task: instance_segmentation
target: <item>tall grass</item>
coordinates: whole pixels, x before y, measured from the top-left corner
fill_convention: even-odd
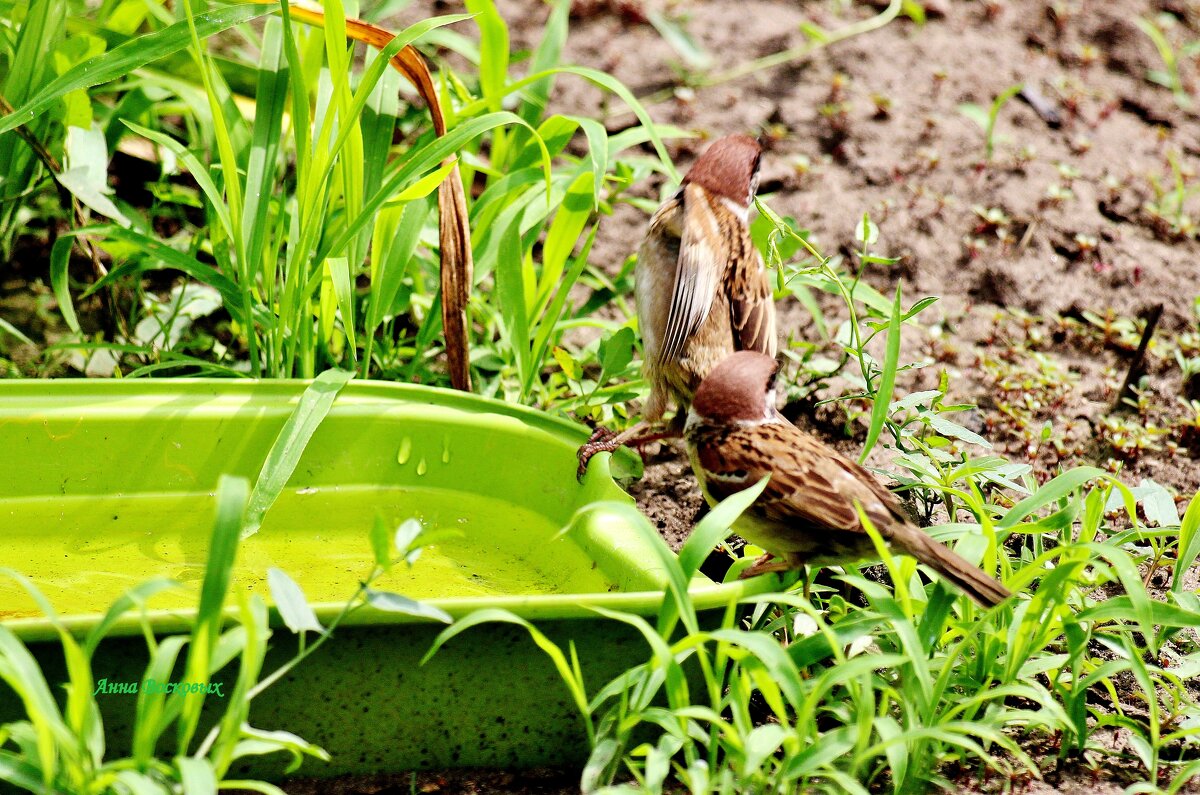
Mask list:
[[[182,201],[178,185],[194,180],[205,223],[167,240],[155,232],[148,210],[122,205],[106,223],[73,229],[53,247],[50,275],[66,320],[79,337],[68,345],[93,351],[103,347],[124,360],[123,371],[136,375],[183,368],[187,372],[309,377],[334,364],[370,375],[466,385],[470,374],[456,372],[470,365],[484,392],[540,401],[544,371],[566,327],[588,322],[567,303],[572,285],[586,274],[588,252],[598,223],[646,164],[675,176],[657,129],[629,91],[606,73],[560,64],[570,3],[558,0],[522,77],[512,75],[506,25],[489,1],[468,6],[480,33],[477,74],[456,75],[442,68],[438,87],[411,46],[468,17],[461,15],[425,20],[395,35],[349,17],[341,3],[326,4],[323,15],[284,5],[239,5],[197,12],[184,3],[178,21],[97,55],[79,69],[41,86],[0,122],[4,137],[52,115],[75,95],[108,91],[133,69],[147,69],[146,90],[175,96],[169,104],[123,103],[104,121],[109,151],[123,138],[137,137],[153,143],[166,169],[161,196]],[[99,242],[115,261],[110,273],[81,293],[136,283],[148,270],[170,269],[216,290],[230,322],[212,356],[124,339],[85,339],[74,309],[77,295],[70,282],[71,239],[83,235]],[[642,124],[611,137],[597,121],[549,114],[546,98],[561,76],[590,81],[628,103]],[[212,37],[235,28],[259,54],[250,71],[209,53]],[[400,95],[400,73],[423,89],[434,123]],[[188,53],[190,80],[157,75],[153,66]],[[647,142],[656,147],[660,160],[621,159],[624,152]],[[381,47],[359,64],[346,36]],[[584,156],[567,154],[566,147],[579,130],[588,144]],[[460,172],[472,194],[444,190]],[[261,35],[246,29],[245,22],[267,15]],[[238,96],[253,85],[253,113]],[[446,231],[470,228],[470,243]],[[447,222],[456,211],[469,212],[469,221]],[[452,269],[438,263],[453,254],[460,264]],[[405,134],[400,148],[392,142],[397,128]],[[428,234],[434,222],[443,230],[436,240]],[[445,351],[451,373],[436,364]],[[442,186],[436,215],[431,194]],[[452,344],[438,345],[444,329]]]
[[[62,706],[33,653],[12,630],[0,624],[0,680],[24,704],[25,718],[0,726],[0,781],[34,793],[174,792],[205,793],[234,788],[281,795],[284,791],[266,782],[230,778],[231,767],[244,757],[286,752],[293,772],[306,757],[329,760],[327,753],[290,732],[258,730],[249,722],[253,700],[325,644],[348,614],[367,607],[449,623],[450,617],[437,608],[373,586],[394,564],[416,562],[422,543],[420,522],[406,521],[391,535],[379,522],[365,534],[375,561],[341,611],[323,627],[297,584],[281,569],[266,572],[272,601],[283,624],[300,639],[297,653],[273,671],[262,670],[272,632],[264,599],[231,586],[240,539],[253,533],[297,464],[308,440],[351,374],[335,371],[323,374],[306,390],[269,452],[253,488],[245,479],[221,477],[215,497],[215,518],[191,633],[158,637],[144,607],[157,593],[181,585],[161,577],[137,585],[117,600],[83,638],[78,638],[27,576],[5,567],[0,574],[14,578],[27,590],[56,630],[66,664],[67,681]],[[111,652],[104,642],[120,619],[136,609],[146,646],[147,666],[134,682],[96,681],[93,660]],[[111,740],[96,699],[123,697],[109,687],[137,687],[129,756],[111,757]],[[198,690],[169,692],[147,686],[151,683],[185,682]],[[216,677],[236,662],[237,678]],[[211,727],[204,735],[197,734],[207,720]]]

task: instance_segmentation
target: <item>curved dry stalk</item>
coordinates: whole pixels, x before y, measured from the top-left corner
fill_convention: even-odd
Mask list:
[[[448,173],[438,189],[442,321],[449,374],[453,388],[466,391],[471,389],[466,311],[473,279],[473,261],[465,193],[457,162]],[[438,137],[446,134],[446,121],[428,65],[419,51],[409,44],[390,59],[390,64],[411,83],[427,104]],[[396,35],[381,27],[353,18],[346,18],[347,38],[383,50]],[[307,5],[289,3],[290,14],[296,19],[318,27],[324,27],[324,11]],[[450,156],[444,163],[456,160]]]

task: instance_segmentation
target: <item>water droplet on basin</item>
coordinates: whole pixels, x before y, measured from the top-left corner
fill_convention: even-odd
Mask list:
[[[411,438],[405,437],[401,442],[397,456],[397,463],[401,465],[406,464],[410,457],[411,453],[412,443]]]
[[[442,456],[441,460],[443,464],[450,464],[450,452],[449,445],[450,441],[448,436],[444,437]]]
[[[419,461],[417,465],[416,472],[418,476],[423,476],[427,471],[427,467],[426,460],[423,456]]]

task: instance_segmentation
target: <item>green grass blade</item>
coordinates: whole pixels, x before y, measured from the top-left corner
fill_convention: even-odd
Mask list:
[[[197,614],[191,640],[185,671],[186,681],[197,683],[207,682],[210,674],[210,661],[219,636],[223,610],[236,557],[238,543],[249,498],[249,485],[245,479],[222,476],[218,484],[216,499],[216,512]],[[204,698],[193,695],[184,701],[178,726],[178,748],[186,753],[198,723]]]
[[[289,417],[266,456],[248,503],[242,538],[248,537],[257,532],[267,511],[277,498],[297,466],[307,444],[331,408],[338,393],[353,376],[352,372],[341,370],[329,370],[320,374],[303,393],[295,409]]]
[[[611,620],[620,622],[635,628],[643,637],[651,648],[654,656],[654,663],[663,673],[669,701],[674,707],[688,704],[688,684],[682,668],[677,661],[665,637],[656,631],[645,619],[640,616],[597,607],[592,607],[594,611]],[[656,694],[655,688],[648,687],[642,689],[633,705],[634,710],[642,710],[648,707]]]
[[[43,2],[30,2],[16,36],[15,47],[7,64],[7,74],[4,79],[4,95],[9,103],[24,103],[29,94],[44,82],[44,78],[52,62],[46,55],[53,51],[55,44],[64,34],[66,18],[66,3],[62,0],[43,0]]]
[[[1176,561],[1174,566],[1171,590],[1176,593],[1183,593],[1185,588],[1185,574],[1192,566],[1200,554],[1200,491],[1191,500],[1182,520],[1179,532]]]
[[[44,793],[44,795],[69,795],[56,787],[52,787],[43,780],[38,766],[27,761],[17,754],[0,749],[0,780],[21,788],[30,792]]]
[[[203,164],[195,154],[184,145],[168,135],[152,130],[127,120],[124,122],[131,130],[171,151],[187,169],[198,184],[208,200],[221,223],[226,237],[233,240],[236,229],[231,208],[226,203],[221,189],[213,178],[208,167]],[[233,179],[230,184],[237,181]]]
[[[734,522],[750,507],[762,492],[770,478],[764,476],[759,482],[729,497],[717,505],[698,523],[685,542],[679,553],[679,565],[685,577],[689,579],[698,571],[701,564],[712,549],[732,532]]]
[[[9,131],[22,124],[27,124],[46,111],[58,100],[67,93],[123,78],[136,69],[187,47],[191,40],[188,21],[181,21],[165,29],[136,38],[82,64],[48,84],[27,102],[0,120],[0,133]],[[203,39],[229,28],[263,16],[277,9],[277,5],[248,3],[213,10],[195,17],[196,34]]]
[[[798,670],[790,656],[774,637],[761,633],[729,628],[714,630],[710,635],[712,639],[734,645],[752,654],[765,668],[770,678],[781,690],[792,708],[798,708],[803,702],[805,689]],[[788,715],[780,715],[780,719],[786,719]]]
[[[506,610],[495,608],[486,608],[475,611],[459,620],[439,634],[419,664],[424,665],[449,641],[466,630],[481,624],[494,622],[514,624],[525,629],[538,647],[550,657],[553,664],[567,686],[577,707],[586,719],[589,715],[587,698],[582,682],[575,680],[572,666],[563,651],[533,625],[524,619]]]
[[[166,695],[158,692],[150,693],[146,685],[150,680],[161,682],[170,681],[179,654],[188,640],[187,636],[178,635],[165,638],[153,651],[139,687],[136,705],[136,715],[132,745],[133,757],[138,766],[147,766],[153,758],[159,740],[176,713],[168,714],[165,709]]]
[[[259,59],[255,109],[250,150],[246,168],[246,191],[242,222],[243,231],[248,230],[247,253],[251,260],[247,267],[253,271],[255,263],[262,263],[259,272],[269,273],[273,268],[267,264],[275,259],[265,248],[270,225],[268,219],[271,196],[277,181],[277,167],[281,142],[280,134],[290,78],[289,69],[283,57],[284,41],[281,20],[273,17],[265,21],[262,49]],[[264,278],[264,285],[270,285],[273,280]]]
[[[542,72],[551,68],[561,62],[563,49],[568,33],[570,0],[555,0],[549,17],[542,30],[542,37],[530,60],[529,71],[535,73]],[[523,93],[523,101],[518,113],[529,125],[537,125],[545,110],[554,84],[554,77],[548,77],[529,86]]]
[[[466,0],[466,9],[473,15],[480,32],[480,60],[479,77],[481,93],[492,113],[501,110],[508,73],[509,59],[509,36],[507,26],[495,6],[494,0]]]
[[[381,184],[391,146],[400,109],[399,93],[403,78],[393,69],[385,69],[369,94],[361,116],[365,161],[364,188],[367,193],[371,193]],[[370,50],[367,56],[369,65],[381,56]]]
[[[997,529],[1009,529],[1041,508],[1064,498],[1089,481],[1107,475],[1105,471],[1098,468],[1085,466],[1072,469],[1057,476],[1045,484],[1032,495],[1019,502],[1008,511],[996,525]]]
[[[33,726],[36,736],[38,763],[41,770],[43,782],[48,785],[54,780],[59,762],[56,748],[61,745],[69,747],[75,743],[65,723],[47,682],[36,660],[14,633],[0,624],[0,680],[6,683],[20,699],[24,707],[26,717]]]
[[[589,170],[578,174],[569,186],[548,230],[542,248],[542,269],[537,288],[537,298],[531,314],[535,318],[540,316],[549,302],[554,291],[559,285],[566,263],[591,215],[594,204],[594,173]]]
[[[333,287],[342,324],[342,331],[346,336],[348,349],[352,363],[357,361],[357,340],[355,330],[355,300],[353,280],[350,262],[347,257],[331,257],[326,261]]]
[[[873,405],[870,424],[864,447],[859,459],[860,464],[865,461],[877,441],[888,418],[898,369],[901,340],[901,321],[903,313],[901,306],[901,285],[897,284],[896,292],[891,309],[886,342],[886,351],[880,375],[879,385],[873,396]]]
[[[407,203],[399,212],[399,220],[394,226],[394,235],[385,243],[379,233],[386,225],[387,215],[398,210],[390,209],[382,211],[376,225],[376,233],[374,237],[375,254],[372,258],[373,269],[370,292],[367,298],[366,325],[364,331],[364,354],[362,362],[364,377],[371,363],[371,351],[375,333],[391,310],[409,265],[415,253],[417,244],[433,205],[427,199]]]
[[[532,378],[538,374],[544,361],[552,339],[555,335],[562,312],[572,287],[578,280],[587,266],[590,252],[595,240],[598,227],[593,224],[579,253],[575,258],[546,311],[538,321],[536,334],[534,340],[533,367],[530,374],[530,380],[524,384],[524,390],[527,395],[533,390]]]
[[[173,268],[217,290],[221,295],[224,306],[233,313],[241,315],[244,320],[246,304],[238,285],[215,268],[171,247],[158,239],[133,230],[115,225],[101,225],[77,231],[102,239],[123,243],[138,249],[147,255],[133,262],[124,263],[112,269],[109,274],[91,285],[84,293],[84,297],[90,296],[101,288],[114,284],[124,277],[140,274],[146,271]]]
[[[418,175],[439,167],[443,159],[455,153],[473,139],[484,133],[502,126],[512,124],[525,124],[514,114],[504,111],[470,119],[441,137],[435,139],[409,154],[404,163],[363,206],[361,213],[335,238],[321,247],[316,259],[339,255],[344,252],[351,239],[360,233],[365,226],[373,221],[379,209]]]
[[[525,384],[530,365],[529,311],[526,301],[526,283],[523,265],[525,260],[516,224],[512,224],[502,233],[500,255],[496,270],[496,296],[507,331],[507,347],[514,352],[519,378]]]
[[[83,334],[77,318],[70,293],[69,274],[70,253],[72,246],[72,237],[64,235],[58,238],[51,249],[49,273],[52,287],[54,293],[64,320],[72,331],[77,334]]]
[[[138,584],[125,592],[110,606],[103,617],[89,632],[86,638],[84,647],[87,654],[92,655],[100,642],[120,617],[133,608],[144,604],[150,598],[161,591],[180,587],[178,582],[169,578],[157,577]]]
[[[190,795],[215,795],[217,791],[217,780],[215,771],[208,759],[185,756],[177,756],[174,762],[180,774],[180,782],[184,792]]]
[[[656,125],[648,112],[627,87],[614,77],[596,69],[580,66],[561,66],[531,74],[520,80],[508,84],[505,89],[506,94],[515,93],[546,78],[559,74],[569,74],[581,77],[617,96],[629,107],[645,130],[645,134],[659,156],[665,172],[674,183],[680,182],[681,178],[669,156]],[[486,108],[488,104],[483,100],[465,106],[459,111],[461,115],[468,116],[477,113]]]

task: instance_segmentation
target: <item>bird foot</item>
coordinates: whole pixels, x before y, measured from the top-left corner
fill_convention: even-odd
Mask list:
[[[577,479],[582,480],[587,470],[588,464],[593,456],[600,452],[610,452],[619,447],[620,443],[616,441],[617,434],[603,427],[595,429],[588,441],[577,450],[577,457],[579,461],[577,472]]]
[[[672,430],[668,430],[663,432],[649,434],[633,439],[626,443],[628,446],[632,446],[639,454],[645,460],[648,446],[653,443],[677,438],[681,435]]]
[[[752,565],[739,574],[739,579],[747,579],[761,574],[782,572],[790,570],[795,567],[785,558],[778,558],[769,552],[757,558]]]

